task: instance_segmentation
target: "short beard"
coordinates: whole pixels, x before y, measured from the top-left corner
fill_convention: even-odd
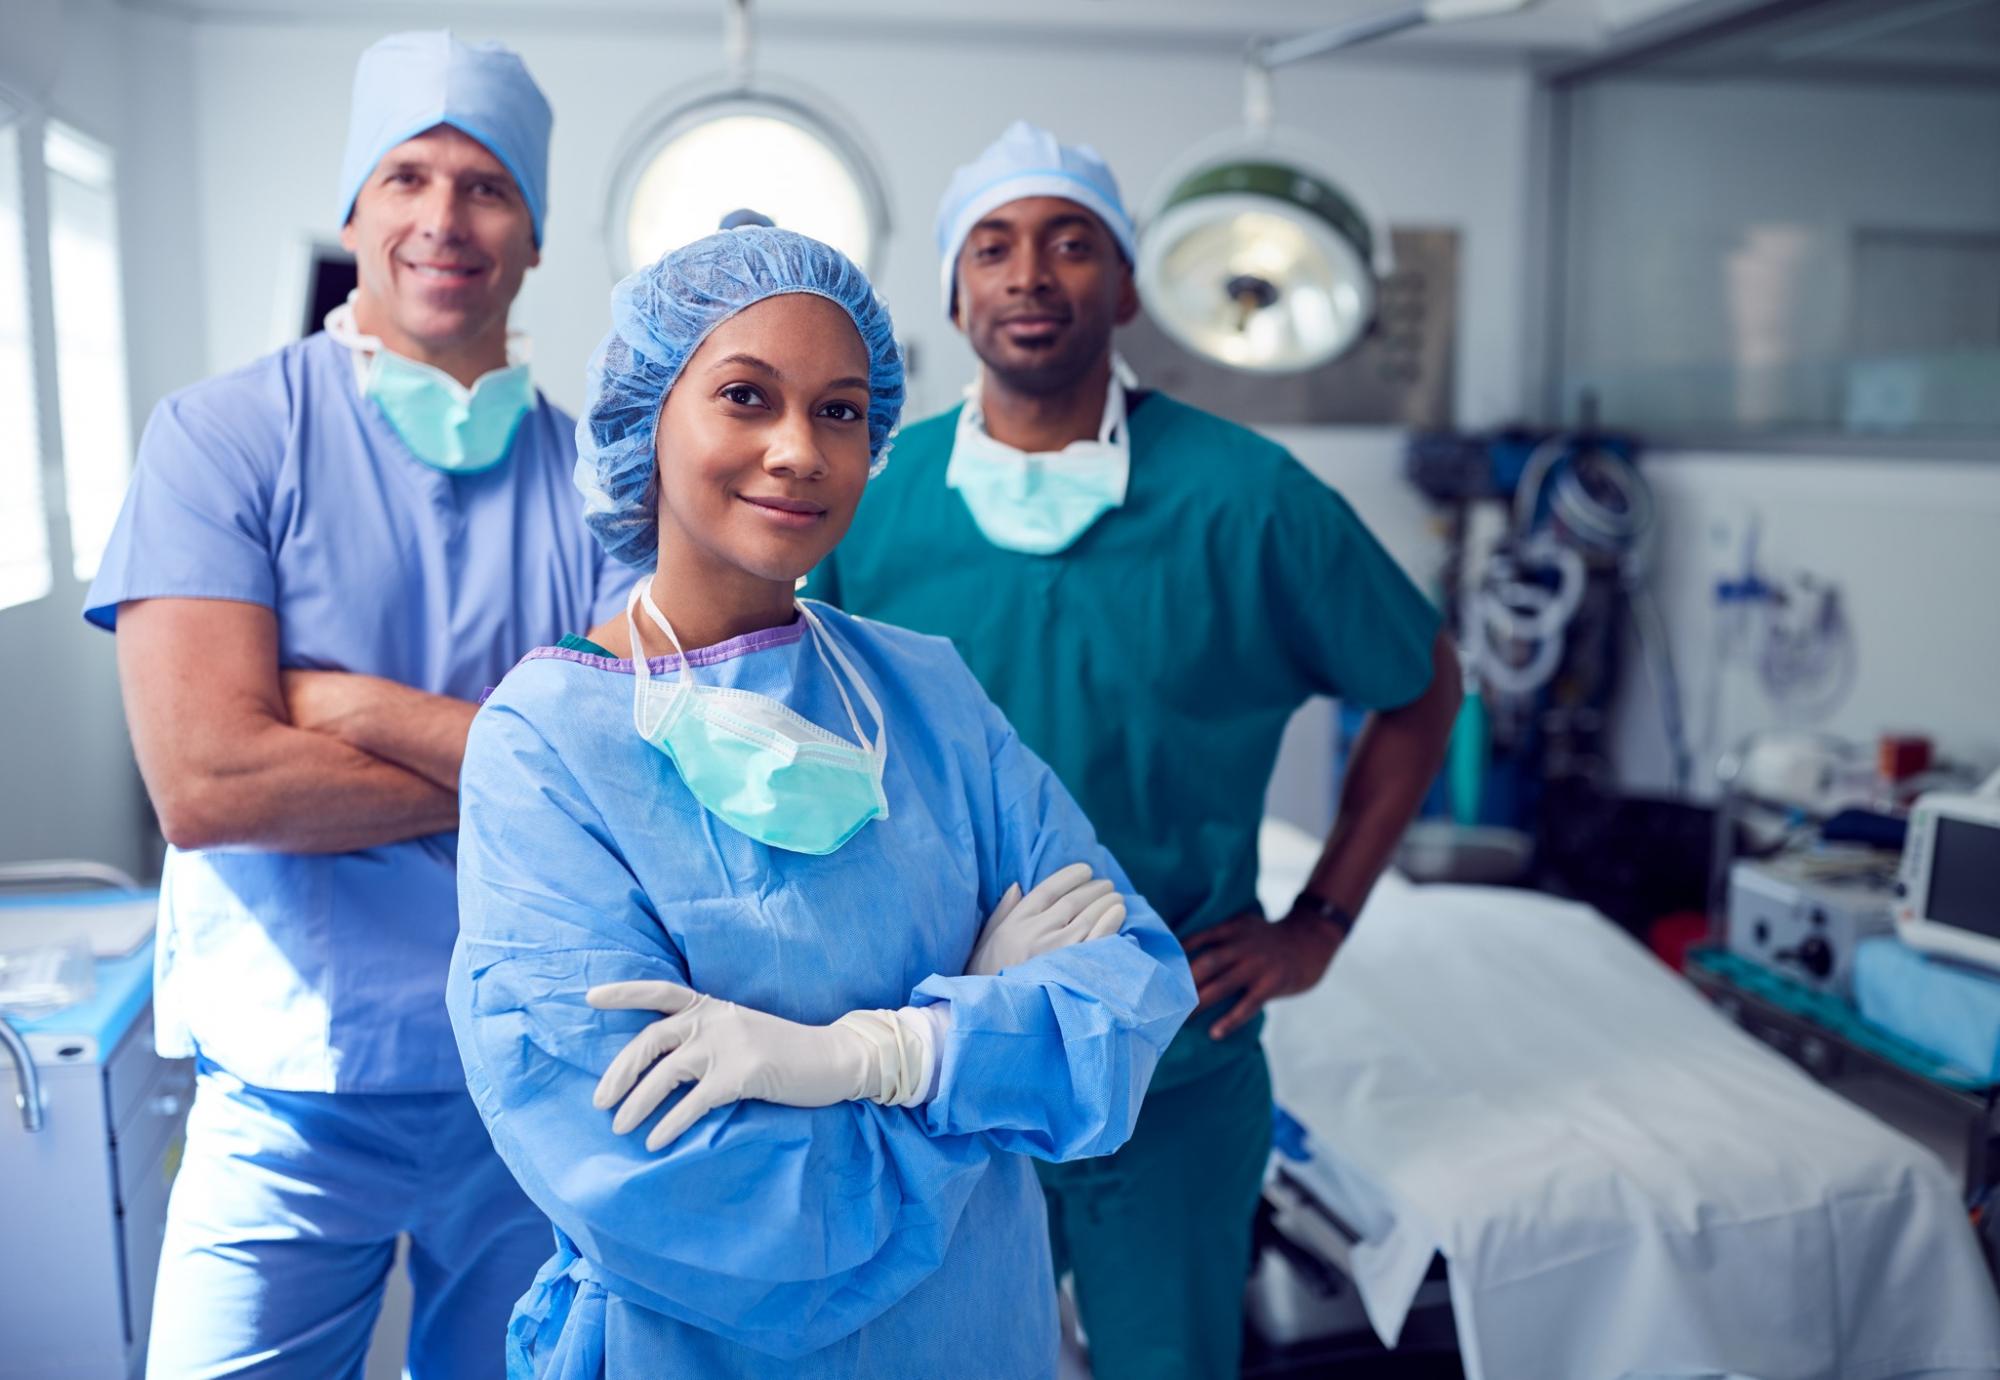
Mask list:
[[[1008,391],[1021,396],[1037,398],[1059,397],[1074,390],[1100,363],[1110,343],[1111,331],[1107,328],[1100,337],[1087,342],[1078,339],[1073,349],[1058,352],[1049,358],[1024,368],[1012,362],[997,362],[975,349],[987,374]]]

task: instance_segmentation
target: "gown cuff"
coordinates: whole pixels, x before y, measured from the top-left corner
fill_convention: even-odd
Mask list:
[[[935,1087],[945,1033],[949,1028],[948,1008],[936,1007],[854,1011],[835,1022],[861,1037],[867,1052],[859,1097],[885,1105],[903,1107],[919,1105],[928,1099]]]

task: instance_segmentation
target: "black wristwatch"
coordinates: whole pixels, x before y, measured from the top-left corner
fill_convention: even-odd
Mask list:
[[[1353,917],[1343,906],[1308,891],[1303,891],[1296,897],[1291,909],[1293,914],[1304,913],[1316,919],[1336,926],[1344,938],[1353,928]]]

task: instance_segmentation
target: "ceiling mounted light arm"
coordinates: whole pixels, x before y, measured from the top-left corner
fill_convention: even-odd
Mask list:
[[[1254,130],[1270,129],[1273,120],[1274,102],[1272,75],[1277,68],[1360,45],[1422,26],[1499,16],[1523,10],[1538,0],[1417,0],[1400,8],[1376,15],[1362,17],[1284,38],[1270,37],[1251,40],[1246,53],[1245,122]]]
[[[1424,25],[1500,16],[1523,9],[1536,0],[1423,0],[1383,14],[1359,18],[1284,39],[1266,39],[1253,42],[1249,55],[1252,63],[1268,71],[1291,63],[1345,49]]]
[[[724,24],[724,49],[730,79],[738,90],[747,92],[752,88],[754,69],[754,28],[750,13],[750,0],[727,0]]]
[[[1259,39],[1251,44],[1249,54],[1251,63],[1267,72],[1288,64],[1337,51],[1428,24],[1427,5],[1419,3],[1383,14],[1358,19],[1282,39]]]

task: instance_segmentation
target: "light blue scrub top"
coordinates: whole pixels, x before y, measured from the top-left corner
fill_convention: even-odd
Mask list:
[[[1068,792],[1016,736],[947,642],[824,610],[823,617],[879,698],[887,724],[886,815],[823,858],[771,849],[724,824],[697,804],[668,759],[633,729],[631,663],[552,647],[512,671],[474,721],[462,777],[461,932],[447,993],[471,1091],[503,1159],[559,1230],[558,1253],[515,1311],[509,1374],[549,1377],[780,1376],[801,1380],[962,1375],[1027,1380],[1054,1375],[1057,1326],[1043,1200],[1029,1161],[1106,1154],[1128,1139],[1156,1061],[1194,1002],[1181,948],[1103,848]],[[809,1110],[747,1100],[709,1113],[661,1154],[647,1151],[642,1132],[620,1137],[590,1097],[601,1072],[650,1017],[589,1009],[583,995],[593,983],[662,978],[794,1020],[824,1024],[853,1009],[950,1003],[935,1095],[915,1109],[856,1102]],[[984,917],[1011,882],[1027,888],[1076,860],[1117,883],[1130,912],[1120,935],[1051,952],[987,978],[961,976]],[[830,676],[797,622],[692,653],[703,682],[771,695],[825,728],[852,734]]]
[[[155,597],[219,598],[261,604],[277,612],[281,666],[364,672],[444,695],[474,700],[527,650],[615,610],[632,577],[604,556],[581,522],[581,499],[572,486],[573,421],[543,398],[521,422],[504,463],[482,474],[449,477],[411,455],[373,402],[360,397],[348,349],[320,332],[247,366],[172,395],[156,406],[139,447],[135,474],[84,610],[89,622],[111,630],[119,602]],[[251,1084],[302,1092],[450,1091],[464,1083],[441,998],[456,922],[455,833],[344,854],[300,855],[254,850],[168,851],[162,882],[156,1009],[159,1051],[172,1058],[199,1053]]]

